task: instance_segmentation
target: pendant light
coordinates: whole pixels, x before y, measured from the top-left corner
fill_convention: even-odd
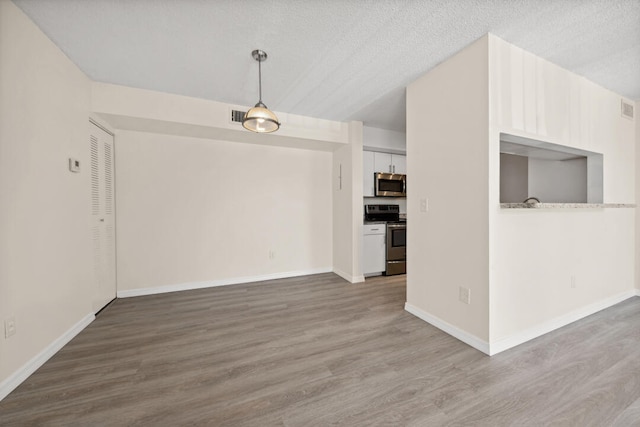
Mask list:
[[[242,123],[243,127],[251,131],[259,133],[270,133],[279,129],[280,124],[275,114],[267,108],[265,104],[262,101],[261,78],[261,63],[267,59],[267,53],[261,50],[252,50],[252,56],[259,64],[259,102],[245,114]]]

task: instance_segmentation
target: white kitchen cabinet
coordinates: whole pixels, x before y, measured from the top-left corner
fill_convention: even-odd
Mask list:
[[[406,174],[406,156],[402,155],[392,154],[388,153],[374,152],[374,172],[395,173],[402,174]]]
[[[386,225],[383,223],[379,224],[365,224],[363,231],[363,275],[373,275],[383,273],[386,269],[386,242],[385,238],[386,232]]]
[[[370,151],[363,151],[363,197],[375,197],[374,180],[374,174],[375,170],[374,165],[374,152]]]
[[[406,156],[404,155],[392,155],[392,168],[394,172],[392,173],[401,174],[406,174],[407,172],[407,165]]]
[[[391,154],[387,153],[374,152],[374,172],[392,173]]]

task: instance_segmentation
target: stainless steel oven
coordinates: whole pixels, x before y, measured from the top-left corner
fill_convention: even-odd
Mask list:
[[[400,222],[387,222],[386,245],[386,275],[405,274],[406,272],[406,223]]]

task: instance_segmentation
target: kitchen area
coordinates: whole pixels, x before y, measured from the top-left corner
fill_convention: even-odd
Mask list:
[[[365,127],[364,132],[365,139],[363,151],[363,198],[364,212],[362,232],[362,270],[365,277],[406,274],[406,233],[407,205],[406,201],[407,177],[406,145],[404,133]]]

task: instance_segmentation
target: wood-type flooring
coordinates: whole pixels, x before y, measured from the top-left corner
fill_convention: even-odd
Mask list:
[[[0,403],[0,426],[54,425],[59,426],[160,426],[205,425],[216,426],[433,426],[456,425],[483,426],[621,426],[640,425],[640,298],[634,298],[491,358],[405,312],[405,276],[371,278],[361,284],[350,284],[331,273],[319,275],[116,300],[83,331]]]

